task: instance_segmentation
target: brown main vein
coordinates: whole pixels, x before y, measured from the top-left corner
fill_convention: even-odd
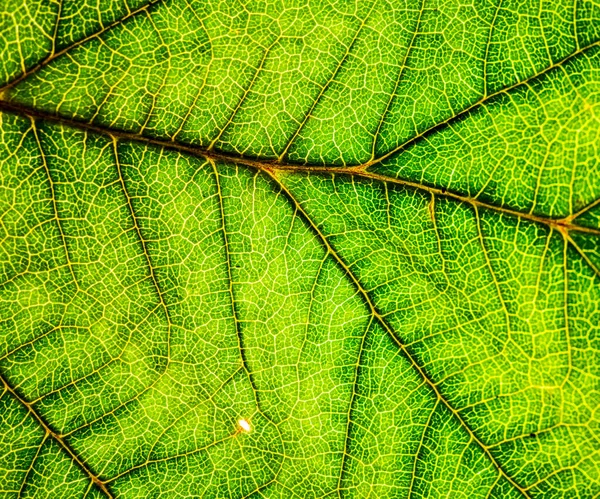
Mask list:
[[[0,112],[7,112],[28,117],[33,120],[40,119],[85,131],[107,136],[112,140],[117,139],[132,141],[192,155],[203,159],[249,166],[271,174],[277,171],[286,171],[319,175],[348,175],[353,177],[378,181],[387,184],[394,184],[412,188],[438,196],[457,200],[479,208],[484,208],[548,226],[564,234],[571,231],[582,232],[600,236],[600,230],[574,223],[575,216],[580,216],[582,212],[562,218],[542,216],[520,211],[480,200],[476,197],[453,192],[446,189],[426,184],[376,173],[368,169],[374,162],[354,166],[344,167],[329,165],[303,165],[284,163],[278,163],[274,160],[265,160],[236,156],[226,153],[194,146],[146,136],[137,133],[115,130],[105,127],[67,118],[30,108],[22,105],[4,101],[0,97]]]

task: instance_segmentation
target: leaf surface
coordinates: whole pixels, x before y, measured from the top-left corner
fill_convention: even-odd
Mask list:
[[[459,498],[592,498],[600,495],[600,343],[600,4],[593,1],[422,1],[198,2],[191,0],[60,2],[9,0],[0,7],[0,374],[3,386],[0,404],[0,491],[4,497]]]

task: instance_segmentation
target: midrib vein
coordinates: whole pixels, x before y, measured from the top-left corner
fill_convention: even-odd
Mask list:
[[[64,440],[63,436],[53,431],[40,414],[38,414],[34,407],[23,398],[17,392],[0,372],[0,379],[6,391],[10,393],[17,401],[25,407],[32,416],[44,430],[46,435],[54,439],[59,445],[89,478],[109,499],[114,499],[113,495],[108,489],[104,482],[100,480],[98,476],[91,471],[91,470],[70,445]]]
[[[548,226],[557,230],[563,234],[573,231],[600,235],[600,230],[573,223],[574,215],[561,218],[547,217],[520,211],[480,200],[475,197],[453,192],[443,188],[400,178],[393,177],[372,172],[368,169],[374,162],[346,167],[331,165],[301,165],[289,163],[279,163],[275,160],[263,160],[243,157],[182,143],[150,137],[136,133],[117,130],[76,120],[70,119],[17,104],[5,101],[0,98],[0,111],[26,116],[31,119],[39,119],[63,125],[75,129],[107,136],[113,140],[126,140],[176,151],[216,162],[225,162],[252,167],[270,174],[277,172],[291,172],[318,175],[347,175],[355,178],[378,181],[383,183],[403,186],[426,192],[444,198],[452,199],[478,207],[509,215]]]

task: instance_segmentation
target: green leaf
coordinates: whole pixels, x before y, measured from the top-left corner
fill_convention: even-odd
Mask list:
[[[180,0],[6,0],[0,4],[0,366],[0,493],[1,497],[102,498],[591,498],[600,496],[600,12],[599,1],[411,0],[245,2]]]

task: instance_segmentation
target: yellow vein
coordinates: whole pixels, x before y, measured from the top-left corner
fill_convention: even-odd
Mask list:
[[[499,0],[498,4],[491,22],[487,40],[486,47],[483,64],[483,70],[484,88],[483,97],[485,98],[488,94],[488,82],[487,80],[488,72],[487,68],[489,56],[489,50],[491,43],[496,21],[502,6],[503,0]]]
[[[56,17],[56,20],[53,32],[52,41],[52,48],[50,53],[50,57],[54,55],[56,51],[56,44],[58,33],[58,29],[61,21],[62,11],[64,0],[59,0],[58,5],[58,9]]]
[[[566,218],[569,222],[577,218],[585,213],[590,211],[594,208],[600,204],[600,195],[596,200],[588,204],[582,208],[578,211]]]
[[[23,481],[19,490],[17,494],[17,498],[21,498],[24,489],[33,470],[40,453],[46,442],[49,436],[50,436],[48,432],[45,432],[43,437],[33,458],[25,474]],[[90,485],[94,482],[90,481]]]
[[[364,330],[359,347],[356,364],[354,366],[354,377],[352,385],[352,392],[348,408],[347,417],[344,447],[336,491],[339,499],[342,499],[342,484],[347,458],[349,456],[350,436],[350,430],[353,423],[352,420],[352,414],[357,396],[357,391],[358,381],[360,374],[360,368],[363,358],[365,347],[366,339],[371,329],[374,317],[371,313],[371,317]]]
[[[373,141],[371,153],[371,161],[375,161],[375,155],[377,140],[381,129],[396,94],[397,90],[405,71],[409,56],[412,50],[416,38],[419,31],[425,4],[425,0],[422,0],[421,3],[414,32],[404,55],[403,61],[401,66],[392,91],[384,109],[373,136]]]
[[[563,299],[564,303],[565,336],[567,351],[567,359],[568,365],[567,372],[564,379],[561,384],[561,389],[563,389],[571,374],[572,368],[572,363],[571,340],[570,336],[569,313],[568,299],[569,293],[568,261],[568,250],[569,238],[568,234],[563,233],[563,238],[564,242],[563,247],[563,252],[564,290],[563,288],[564,295]],[[587,263],[594,269],[590,262]],[[574,242],[571,243],[576,246]]]
[[[139,469],[147,467],[153,464],[171,462],[183,458],[190,457],[209,450],[236,437],[236,433],[233,433],[209,443],[205,446],[178,454],[162,458],[148,460],[133,466],[132,467],[105,481],[104,483],[111,483]]]
[[[154,21],[152,16],[146,11],[146,16],[149,22],[152,26],[157,36],[160,40],[159,48],[164,47],[167,53],[167,57],[165,58],[164,63],[160,65],[160,68],[164,70],[164,72],[162,80],[156,91],[151,93],[151,98],[152,102],[147,112],[146,118],[143,124],[142,124],[138,133],[141,135],[149,124],[155,110],[157,101],[159,96],[166,84],[170,72],[171,50],[169,44],[166,43],[161,33]],[[158,72],[158,67],[154,66],[152,73],[152,77],[154,78]],[[148,81],[145,85],[149,86]],[[100,109],[100,106],[97,111]]]
[[[210,49],[211,56],[205,70],[204,77],[191,105],[189,105],[185,115],[182,119],[179,127],[175,133],[171,136],[171,141],[175,142],[177,136],[181,133],[189,118],[193,110],[195,110],[197,102],[207,84],[211,68],[214,60],[215,61],[213,44],[210,38],[209,33],[202,18],[197,13],[195,9],[190,4],[188,0],[184,0],[188,10],[192,13],[201,26],[207,38]]]
[[[491,495],[499,481],[502,476],[499,472],[494,482],[491,486],[487,494],[485,499],[489,499],[492,497]]]
[[[409,486],[407,498],[410,499],[412,498],[414,484],[417,473],[417,466],[420,454],[425,442],[425,438],[432,421],[434,413],[436,412],[439,402],[437,398],[424,426],[418,445],[415,451],[411,475],[411,480]],[[500,472],[498,476],[501,476]]]
[[[138,239],[139,239],[150,275],[151,280],[158,296],[160,305],[164,312],[167,323],[167,361],[165,366],[163,372],[167,370],[171,357],[170,349],[171,345],[172,323],[167,305],[165,301],[161,287],[159,285],[147,246],[146,240],[143,238],[141,229],[138,223],[138,218],[134,209],[132,201],[127,189],[124,178],[118,152],[118,145],[117,140],[114,136],[112,139],[114,156],[120,184],[122,188]]]
[[[600,269],[592,261],[589,257],[572,238],[568,233],[564,232],[563,233],[564,236],[578,253],[586,262],[598,277],[600,277]]]
[[[236,307],[233,282],[231,255],[225,220],[225,214],[222,190],[220,183],[220,176],[213,160],[208,160],[212,167],[215,177],[221,222],[221,230],[223,234],[223,240],[225,252],[229,286],[228,291],[233,318],[235,326],[236,336],[243,370],[248,378],[253,394],[258,412],[268,421],[273,423],[269,417],[262,411],[258,396],[258,390],[255,384],[246,358],[241,329]]]
[[[440,258],[441,268],[442,275],[443,275],[446,282],[446,290],[452,287],[452,285],[448,276],[446,265],[446,258],[443,253],[442,244],[442,240],[441,236],[436,219],[435,202],[435,194],[431,192],[431,200],[429,206],[430,214],[435,235],[437,246],[437,252]],[[386,185],[386,198],[387,196],[387,182]],[[390,203],[389,198],[386,202]],[[389,206],[388,209],[389,212]]]
[[[503,296],[501,288],[492,264],[488,249],[485,244],[482,227],[481,226],[481,218],[477,206],[474,206],[478,238],[485,261],[490,275],[495,288],[506,323],[508,341],[511,341],[511,327],[510,314]]]
[[[170,459],[171,456],[161,459],[150,459],[156,447],[164,435],[192,412],[197,409],[200,405],[208,402],[212,403],[216,410],[218,405],[213,400],[228,383],[234,379],[237,374],[243,371],[243,366],[235,370],[210,396],[203,388],[202,391],[207,398],[199,401],[198,403],[192,406],[188,406],[184,412],[167,425],[163,427],[160,433],[156,438],[152,446],[147,452],[145,461],[125,470],[110,478],[105,479],[104,483],[109,484],[130,473],[135,470],[166,459]],[[211,446],[223,440],[216,440],[204,447],[198,448],[189,452],[201,452]],[[224,440],[236,435],[234,434],[227,437]],[[181,457],[178,455],[173,455],[174,458]]]
[[[599,40],[579,49],[560,60],[548,66],[540,72],[533,74],[529,77],[490,94],[484,96],[458,113],[454,114],[446,119],[431,126],[416,134],[412,137],[383,155],[371,160],[360,166],[365,168],[381,162],[398,152],[408,147],[423,137],[453,122],[469,113],[494,98],[503,94],[507,94],[516,88],[527,84],[561,66],[581,54],[592,48],[600,45],[600,40]]]
[[[116,414],[122,409],[135,401],[139,401],[143,395],[150,392],[163,378],[163,376],[169,376],[175,385],[177,382],[168,373],[164,373],[156,377],[149,385],[129,399],[123,402],[106,412],[98,416],[91,420],[87,421],[65,433],[64,436],[68,437],[85,428],[89,428],[96,423]],[[210,396],[203,386],[199,384],[198,387],[209,400]],[[70,384],[71,386],[85,378],[82,378]],[[117,358],[111,360],[110,362],[117,360],[120,356],[122,351]],[[130,335],[127,341],[129,342],[131,337]],[[108,364],[101,366],[105,368]],[[65,387],[60,388],[64,389]]]
[[[207,149],[210,151],[222,136],[228,127],[232,124],[233,120],[246,100],[254,85],[268,57],[270,52],[280,39],[276,38],[269,47],[264,50],[264,54],[259,63],[252,78],[247,87],[244,91],[236,106],[233,110],[228,120],[213,140],[212,140]]]
[[[577,26],[578,16],[577,8],[579,1],[577,0],[572,0],[573,2],[573,35],[576,47],[576,49],[580,49],[580,45],[578,33],[578,24]]]
[[[43,167],[49,182],[53,207],[54,219],[56,220],[59,231],[61,242],[64,248],[68,267],[73,278],[73,280],[77,290],[81,290],[75,274],[68,247],[66,241],[66,237],[59,217],[58,206],[56,198],[55,187],[40,140],[35,121],[32,117],[31,119],[31,124],[36,143],[40,152]]]
[[[310,107],[306,113],[303,120],[289,139],[283,150],[276,161],[281,162],[286,155],[289,149],[311,116],[314,110],[324,94],[335,80],[339,72],[347,60],[371,14],[376,3],[374,0],[364,20],[361,21],[360,25],[342,57],[326,83],[321,88],[318,94]]]

